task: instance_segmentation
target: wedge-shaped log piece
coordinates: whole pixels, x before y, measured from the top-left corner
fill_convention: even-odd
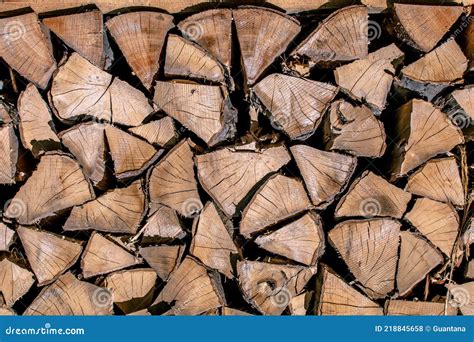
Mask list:
[[[406,211],[407,205],[411,198],[411,194],[393,185],[381,177],[370,171],[365,171],[360,178],[354,181],[351,185],[348,191],[339,202],[336,208],[335,217],[361,216],[364,217],[389,216],[395,218],[401,218]]]
[[[279,173],[270,177],[260,188],[252,198],[243,212],[240,227],[240,233],[246,237],[248,237],[269,227],[277,223],[294,216],[301,212],[310,209],[312,205],[302,183],[297,179],[284,176]]]
[[[446,112],[450,120],[458,127],[462,130],[466,141],[474,141],[474,86],[470,85],[462,89],[455,90],[440,101],[444,111]]]
[[[243,67],[247,84],[250,85],[254,84],[262,74],[274,61],[279,56],[286,51],[287,47],[301,30],[299,23],[296,19],[272,9],[252,7],[248,6],[233,10],[233,15],[242,58]]]
[[[82,250],[82,244],[75,241],[64,238],[45,231],[35,230],[20,226],[17,231],[31,268],[39,282],[39,286],[43,286],[52,282],[73,265],[78,259]]]
[[[25,148],[31,151],[36,156],[47,150],[60,149],[60,143],[55,131],[50,110],[48,106],[41,96],[37,89],[33,84],[29,84],[26,88],[20,95],[18,102],[19,130],[22,143]]]
[[[460,173],[455,157],[448,157],[430,160],[422,167],[410,176],[407,183],[406,190],[414,194],[432,199],[437,201],[450,203],[458,207],[462,207],[466,201]]]
[[[7,226],[4,223],[0,222],[0,252],[3,251],[8,251],[11,244],[12,244],[15,232]]]
[[[416,200],[416,202],[412,210],[405,215],[405,219],[408,221],[447,256],[450,257],[455,242],[459,231],[459,217],[456,211],[451,205],[426,198],[421,198]]]
[[[385,153],[386,147],[386,136],[383,123],[377,119],[371,110],[365,106],[354,106],[348,102],[341,100],[332,103],[330,111],[330,125],[331,135],[330,146],[331,150],[341,150],[359,157],[370,157],[375,158],[380,157]]]
[[[98,315],[111,315],[113,312],[113,306],[112,295],[110,290],[76,279],[72,273],[68,272],[51,285],[43,289],[37,297],[24,313],[24,315],[44,315],[48,316],[89,315],[93,316]]]
[[[104,46],[104,38],[103,15],[98,9],[86,12],[47,18],[43,19],[43,23],[70,47],[99,68],[103,68],[105,63]]]
[[[357,161],[356,158],[333,152],[327,152],[303,145],[293,145],[290,149],[293,156],[301,173],[313,204],[319,208],[324,208],[333,202],[337,195],[345,189],[355,169]]]
[[[311,212],[271,233],[257,237],[255,241],[260,247],[273,253],[284,256],[290,259],[309,266],[315,264],[324,252],[325,248],[324,237],[321,220],[319,216]]]
[[[459,309],[464,316],[470,316],[474,315],[474,282],[470,282],[462,284],[450,284],[446,286],[449,290],[449,304]]]
[[[386,315],[420,316],[418,315],[427,316],[434,316],[453,315],[457,315],[457,308],[450,305],[446,305],[442,302],[411,301],[403,300],[388,300],[386,303]]]
[[[324,267],[322,273],[320,288],[320,295],[319,300],[317,303],[317,313],[320,315],[383,315],[383,310],[378,304],[356,290],[330,271],[327,267]]]
[[[217,151],[202,155],[196,157],[197,163],[198,177],[201,184],[224,212],[227,216],[233,216],[239,204],[254,186],[268,174],[277,171],[284,165],[290,161],[290,156],[284,146],[280,146],[263,149],[258,151],[250,145],[244,145],[238,149],[224,148]]]
[[[174,304],[169,311],[164,314],[169,315],[198,315],[207,311],[221,307],[225,305],[225,299],[222,287],[217,272],[214,273],[208,270],[193,258],[188,256],[171,275],[167,283],[156,299],[153,305],[163,303]]]
[[[232,279],[234,277],[231,259],[236,257],[239,252],[217,211],[215,206],[212,202],[208,202],[199,216],[195,220],[193,224],[193,238],[190,249],[191,254],[203,262],[203,264],[222,273],[227,277]]]
[[[161,246],[155,246],[140,248],[140,254],[145,260],[153,269],[163,281],[167,281],[172,271],[176,269],[180,263],[185,247],[186,246],[181,245],[169,246],[163,245]]]
[[[398,59],[403,58],[403,52],[398,49],[395,44],[392,44],[369,54],[366,58],[339,67],[334,70],[336,82],[339,86],[351,96],[358,100],[367,102],[370,107],[379,113],[385,108],[386,98],[391,87],[395,70],[393,63]]]
[[[186,233],[181,226],[179,219],[175,210],[159,204],[155,205],[151,203],[153,207],[150,211],[149,215],[143,228],[143,239],[161,239],[168,240],[181,239],[185,237]]]
[[[0,144],[0,184],[14,184],[17,167],[18,155],[18,149],[19,143],[14,131],[13,124],[8,125],[0,126],[0,141],[2,141],[2,144]]]
[[[367,57],[369,40],[368,37],[368,9],[364,6],[350,6],[337,10],[321,22],[318,26],[293,52],[294,55],[306,57],[314,63],[327,62],[342,62],[351,61]]]
[[[116,42],[133,71],[147,89],[151,88],[155,76],[158,71],[160,64],[160,57],[167,33],[173,26],[173,17],[167,14],[155,12],[141,11],[137,12],[127,13],[114,17],[106,22],[107,28]]]
[[[22,15],[0,19],[0,50],[0,57],[4,59],[6,63],[24,77],[35,84],[42,89],[46,88],[53,73],[56,68],[56,63],[53,57],[50,40],[44,35],[36,13],[29,13]]]
[[[280,315],[295,296],[302,293],[305,287],[308,282],[316,272],[316,266],[309,267],[286,265],[279,265],[253,261],[242,261],[237,264],[239,284],[244,298],[254,307],[262,313],[266,315]]]
[[[115,176],[119,179],[124,179],[137,176],[140,174],[156,161],[163,152],[163,150],[157,151],[154,147],[143,140],[135,137],[113,126],[107,126],[105,129],[105,133],[110,151],[110,154],[114,163]]]
[[[231,61],[232,13],[231,9],[213,9],[198,13],[188,17],[180,22],[177,26],[183,34],[183,36],[197,43],[210,53],[229,69]]]
[[[140,263],[138,259],[116,243],[97,233],[93,232],[83,254],[81,262],[81,270],[82,268],[84,278],[89,278],[94,276],[114,272]]]
[[[92,187],[86,178],[78,164],[67,155],[49,153],[41,157],[37,168],[11,201],[5,211],[5,216],[14,219],[21,224],[30,225],[44,218],[51,216],[60,211],[78,205],[82,204],[94,198],[94,193]]]
[[[339,253],[356,279],[363,285],[365,291],[370,297],[375,299],[382,298],[389,294],[394,289],[395,275],[397,265],[399,242],[400,223],[395,220],[383,218],[377,218],[366,220],[353,220],[345,221],[337,225],[329,233],[329,241]]]
[[[433,269],[438,265],[443,262],[443,258],[440,252],[439,252],[427,242],[423,239],[412,233],[407,231],[403,231],[400,233],[401,239],[401,244],[397,275],[397,285],[400,296],[404,296],[410,293],[411,289],[421,281]]]
[[[129,129],[129,133],[130,132],[148,141],[149,143],[154,145],[165,146],[172,142],[176,137],[175,127],[173,121],[170,117],[166,117],[159,120],[152,121],[146,124],[135,127]]]
[[[428,102],[418,99],[414,99],[399,108],[396,114],[397,122],[395,127],[397,147],[393,151],[392,175],[396,177],[404,176],[409,172],[438,154],[446,153],[459,144],[463,144],[464,140],[461,131],[445,114]]]
[[[94,230],[106,232],[129,234],[135,234],[142,219],[145,211],[145,196],[143,187],[139,179],[124,188],[118,188],[107,192],[96,199],[74,208],[64,225],[63,229],[67,231],[74,230]]]
[[[6,306],[10,307],[14,305],[16,301],[26,294],[34,283],[33,274],[27,270],[19,266],[5,258],[0,263],[0,278],[2,281],[0,284],[0,292],[5,302]]]
[[[284,131],[291,139],[304,138],[314,133],[318,126],[325,111],[337,92],[337,88],[329,84],[280,74],[273,74],[260,81],[254,88],[255,93],[271,115],[271,119],[273,126]]]
[[[224,67],[211,55],[205,50],[194,43],[176,35],[173,34],[168,36],[166,51],[166,58],[164,68],[164,73],[166,77],[186,77],[209,81],[215,82],[224,83],[225,79],[224,73],[225,73]]]
[[[463,6],[443,6],[423,5],[401,4],[394,4],[394,14],[399,24],[395,28],[396,34],[409,45],[424,52],[428,52],[432,50],[448,31],[460,16],[463,11]]]
[[[303,292],[303,293],[292,298],[289,304],[288,308],[292,316],[303,316],[307,315],[308,307],[309,305],[310,295],[312,295],[312,292]]]
[[[138,310],[145,309],[151,304],[157,276],[156,272],[151,269],[142,268],[117,272],[109,275],[105,279],[104,284],[107,289],[111,290],[114,303],[125,313],[131,313]]]

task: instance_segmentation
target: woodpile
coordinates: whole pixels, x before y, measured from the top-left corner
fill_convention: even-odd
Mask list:
[[[472,214],[474,159],[471,153],[474,136],[473,18],[469,6],[394,4],[367,0],[361,5],[322,9],[299,13],[307,7],[278,9],[279,1],[268,7],[230,5],[177,14],[145,8],[127,8],[106,14],[101,7],[83,7],[39,14],[30,10],[0,14],[0,159],[0,315],[474,315],[474,262],[471,258],[474,233]]]

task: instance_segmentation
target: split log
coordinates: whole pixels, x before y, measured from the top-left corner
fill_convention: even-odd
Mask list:
[[[324,265],[322,271],[319,281],[319,299],[317,296],[317,314],[322,315],[383,315],[383,310],[378,304],[359,292],[353,288],[331,271]]]
[[[83,281],[79,281],[72,273],[68,272],[51,285],[43,289],[30,306],[25,310],[24,315],[68,316],[69,315],[109,315],[113,313],[113,308],[112,295],[109,290]]]
[[[454,307],[459,309],[464,316],[470,316],[474,315],[474,282],[470,282],[462,284],[451,284],[447,285],[449,292],[449,298],[448,304]]]
[[[389,216],[395,218],[401,218],[406,211],[408,203],[411,198],[411,194],[393,185],[381,177],[370,171],[365,171],[360,177],[352,183],[349,189],[337,205],[335,215],[336,218],[352,216],[372,217],[381,216]]]
[[[193,239],[190,248],[190,254],[199,259],[202,263],[208,267],[216,270],[223,274],[230,279],[234,278],[233,271],[233,267],[231,261],[238,256],[239,252],[217,211],[215,206],[212,202],[208,202],[199,216],[194,219],[193,226]]]
[[[269,227],[311,208],[312,205],[301,181],[295,178],[290,178],[279,174],[275,174],[266,180],[265,182],[255,194],[243,212],[240,227],[240,233],[248,238],[253,235],[264,230]]]
[[[225,148],[209,153],[197,156],[196,160],[198,176],[201,185],[215,201],[227,216],[233,216],[236,212],[238,206],[252,188],[268,174],[276,171],[289,162],[291,158],[284,146],[279,146],[258,150],[253,145],[244,145],[237,148]],[[217,169],[222,172],[216,172]]]
[[[397,285],[400,296],[404,296],[408,294],[430,271],[443,262],[443,258],[440,252],[439,252],[423,239],[410,232],[404,231],[400,233],[401,239],[400,256],[399,258],[397,276]]]
[[[151,202],[152,207],[143,229],[143,238],[145,241],[157,239],[158,240],[171,240],[184,238],[186,234],[181,225],[178,217],[176,211],[166,206],[160,205],[154,205]]]
[[[329,233],[329,241],[339,253],[356,279],[362,284],[364,291],[373,299],[383,298],[393,291],[395,284],[395,276],[397,264],[399,244],[399,234],[401,225],[398,221],[384,218],[377,218],[366,220],[351,220],[345,221],[337,225]]]
[[[30,83],[20,95],[18,101],[18,106],[19,128],[20,136],[23,146],[37,156],[49,150],[60,149],[60,142],[55,132],[51,114],[49,107],[43,99],[35,86]]]
[[[336,82],[344,91],[357,100],[366,102],[376,113],[380,113],[385,107],[387,95],[391,87],[395,72],[395,68],[393,64],[404,56],[403,52],[398,49],[395,44],[391,44],[376,51],[371,53],[365,58],[356,61],[339,67],[334,70]]]
[[[242,57],[242,63],[244,72],[245,80],[248,85],[254,84],[268,67],[274,62],[276,58],[286,51],[287,47],[298,34],[301,29],[299,22],[295,19],[282,13],[271,9],[248,6],[243,6],[233,11],[233,16]]]
[[[470,15],[468,18],[469,21],[467,25],[464,29],[463,35],[461,37],[461,46],[464,52],[465,56],[469,59],[469,63],[468,67],[470,72],[474,71],[474,20],[472,20],[473,16],[472,15],[472,11]]]
[[[49,217],[62,210],[72,207],[76,205],[80,205],[94,198],[94,193],[91,185],[86,178],[78,164],[68,156],[64,154],[50,152],[42,156],[36,170],[32,174],[10,202],[4,214],[7,218],[14,219],[21,224],[30,225],[44,218]]]
[[[138,259],[116,243],[97,233],[93,232],[85,249],[81,261],[81,270],[82,268],[84,278],[90,278],[95,276],[109,273],[123,269],[141,263]]]
[[[11,307],[22,297],[26,294],[34,283],[33,274],[27,270],[4,258],[0,263],[0,279],[2,279],[2,283],[0,283],[0,292],[7,307]]]
[[[464,190],[458,165],[455,157],[447,157],[443,158],[432,159],[410,176],[405,190],[414,194],[432,199],[437,201],[450,203],[457,207],[463,207],[466,200]]]
[[[98,9],[86,12],[47,18],[43,19],[43,23],[71,48],[95,65],[100,68],[105,67],[104,40],[103,15]]]
[[[367,6],[368,7],[369,13],[380,13],[386,10],[388,6],[387,1],[388,0],[361,0],[361,2],[362,4]]]
[[[154,80],[160,66],[160,56],[168,31],[174,27],[173,22],[173,17],[164,13],[141,11],[122,14],[111,19],[106,22],[107,28],[116,42],[131,68],[146,88],[151,89]]]
[[[15,232],[7,226],[4,223],[0,222],[0,252],[9,250],[9,248],[13,242]]]
[[[288,308],[292,316],[304,316],[307,314],[309,301],[309,296],[312,292],[305,292],[292,298],[289,304]]]
[[[323,115],[330,103],[336,95],[338,89],[330,84],[279,74],[273,74],[260,81],[254,88],[255,94],[265,107],[270,113],[270,119],[274,128],[283,130],[291,139],[304,139],[313,134],[320,124]]]
[[[144,259],[153,269],[163,281],[167,281],[171,273],[179,266],[182,256],[184,252],[184,246],[180,245],[172,246],[168,246],[165,245],[161,246],[155,246],[140,248],[139,253]]]
[[[19,143],[14,131],[14,128],[12,124],[7,124],[9,125],[0,126],[0,141],[2,141],[2,144],[0,144],[0,184],[14,184],[16,181],[15,177],[17,172],[18,151],[18,147]]]
[[[227,307],[223,307],[221,312],[221,316],[250,316],[252,315],[248,313],[243,311]]]
[[[72,240],[44,231],[35,230],[20,226],[17,231],[26,254],[29,264],[37,279],[40,286],[46,285],[54,281],[63,273],[76,263],[82,251],[82,244],[77,241]]]
[[[446,97],[440,101],[443,109],[447,114],[452,123],[458,127],[463,131],[466,141],[470,141],[474,140],[474,86],[467,86],[464,88],[455,90]]]
[[[321,220],[319,216],[311,212],[309,212],[297,220],[290,223],[275,231],[268,234],[259,236],[255,239],[255,243],[269,252],[284,256],[292,260],[299,262],[308,266],[315,265],[320,257],[323,255],[325,249],[324,234]]]
[[[41,26],[36,13],[30,13],[22,15],[0,19],[0,50],[0,55],[10,67],[14,69],[21,75],[42,89],[46,88],[53,73],[57,67],[51,49],[51,42],[43,33]]]
[[[225,299],[222,287],[217,273],[209,271],[193,258],[188,256],[171,275],[169,280],[152,305],[157,305],[163,303],[174,305],[164,315],[198,315],[207,311],[221,307],[225,305]]]
[[[163,146],[163,147],[173,143],[177,135],[175,131],[174,121],[169,117],[164,117],[164,118],[157,120],[152,121],[148,123],[135,127],[129,129],[129,133],[130,132],[144,139],[149,143],[153,145]]]
[[[449,305],[447,306],[443,303],[432,302],[418,301],[394,300],[388,300],[385,307],[386,315],[390,315],[419,316],[417,315],[430,316],[457,315],[457,309]]]
[[[289,304],[292,298],[301,293],[308,282],[316,272],[316,267],[309,267],[271,264],[262,262],[252,261],[241,261],[237,264],[239,284],[245,299],[254,307],[262,313],[266,315],[280,315],[286,308]]]

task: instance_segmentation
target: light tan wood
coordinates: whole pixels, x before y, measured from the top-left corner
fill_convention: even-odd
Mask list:
[[[15,316],[16,314],[16,312],[12,309],[4,306],[0,306],[0,316]]]
[[[164,118],[157,120],[152,121],[146,124],[135,127],[129,129],[129,133],[130,132],[144,139],[149,143],[153,145],[166,146],[172,142],[176,137],[175,127],[173,120],[169,117],[164,117]]]
[[[14,131],[14,128],[12,124],[7,124],[9,125],[0,126],[0,141],[2,141],[2,144],[0,144],[0,184],[13,184],[16,182],[15,177],[17,169],[18,153],[18,149],[19,143]]]
[[[457,315],[457,309],[450,305],[446,306],[445,303],[439,302],[412,301],[402,300],[388,300],[386,303],[386,315],[391,315],[416,316],[420,315],[427,316],[434,316],[453,315]]]
[[[474,279],[474,260],[470,260],[466,266],[465,271],[465,278],[468,279]]]
[[[185,246],[181,245],[171,246],[161,245],[163,246],[152,246],[148,247],[140,248],[140,254],[145,260],[154,270],[157,274],[163,281],[167,281],[172,271],[173,271],[179,266],[182,256],[184,252]]]
[[[15,232],[6,225],[4,223],[0,222],[0,251],[8,251],[12,243],[13,243]]]
[[[461,284],[448,284],[447,287],[449,290],[449,297],[448,304],[455,308],[459,308],[460,312],[465,316],[470,316],[474,315],[474,282],[468,282]]]
[[[252,315],[248,313],[240,310],[227,307],[223,307],[222,310],[221,315],[224,316],[250,316]]]
[[[474,120],[474,86],[467,86],[463,89],[458,89],[452,92],[452,96],[458,104],[466,114],[471,121]],[[460,128],[465,128],[464,126]]]
[[[180,222],[177,215],[176,211],[166,206],[160,205],[156,205],[156,208],[151,209],[145,224],[143,228],[143,238],[146,239],[150,238],[151,239],[157,238],[158,239],[181,239],[185,237],[186,233],[181,226]]]
[[[33,274],[27,270],[19,266],[5,258],[0,263],[0,278],[2,281],[0,284],[0,292],[7,307],[11,307],[22,297],[26,294],[34,283]]]
[[[288,307],[291,314],[291,315],[296,316],[305,316],[307,313],[308,301],[309,297],[308,299],[310,293],[305,292],[292,298],[290,302]]]

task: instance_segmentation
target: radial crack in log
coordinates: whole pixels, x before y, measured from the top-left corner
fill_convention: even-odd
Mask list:
[[[179,219],[175,210],[159,204],[155,205],[151,202],[151,206],[154,206],[150,212],[143,229],[143,240],[155,239],[160,240],[168,240],[181,239],[185,237],[186,233],[181,226]]]
[[[0,252],[3,251],[8,251],[12,243],[14,238],[15,232],[7,226],[4,223],[0,222]]]
[[[164,117],[164,118],[157,120],[152,121],[146,124],[135,127],[129,129],[129,133],[130,132],[144,139],[153,145],[166,146],[171,143],[176,139],[177,135],[175,129],[174,123],[172,118],[168,117]]]
[[[140,254],[145,260],[153,269],[163,281],[167,281],[171,273],[179,266],[182,256],[184,252],[185,246],[181,245],[169,246],[164,245],[160,246],[153,246],[141,248],[139,252]]]
[[[0,141],[2,141],[2,144],[0,144],[0,184],[13,184],[16,182],[15,177],[17,169],[18,153],[18,140],[15,134],[14,128],[12,124],[7,124],[9,125],[0,126]]]
[[[421,315],[426,316],[434,316],[453,315],[457,315],[457,309],[450,305],[446,306],[445,303],[439,302],[414,301],[400,300],[387,300],[385,307],[386,315],[394,316],[398,315],[409,316],[417,316]]]
[[[2,281],[0,284],[0,293],[7,307],[10,307],[14,305],[16,301],[26,294],[34,283],[33,274],[27,270],[4,258],[0,263],[0,278]]]

